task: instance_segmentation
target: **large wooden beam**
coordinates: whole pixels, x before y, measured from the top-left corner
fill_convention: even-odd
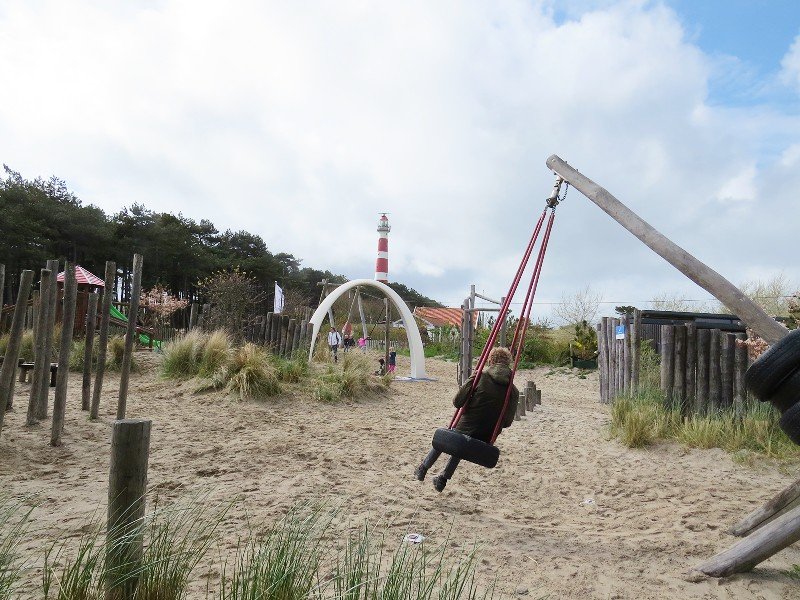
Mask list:
[[[798,480],[769,500],[766,504],[750,513],[745,518],[729,529],[729,533],[736,536],[745,536],[794,503],[800,498],[800,478]]]
[[[637,238],[690,279],[718,299],[727,307],[735,311],[738,317],[742,320],[768,343],[773,344],[785,336],[789,332],[784,326],[773,319],[760,307],[729,281],[659,232],[603,188],[576,170],[556,155],[551,155],[546,162],[548,167],[583,194]]]

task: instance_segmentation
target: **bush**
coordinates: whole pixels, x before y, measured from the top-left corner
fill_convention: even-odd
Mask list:
[[[217,388],[225,387],[228,391],[237,394],[241,399],[260,398],[273,396],[281,392],[276,369],[272,364],[269,356],[264,349],[251,343],[248,343],[234,352],[229,363],[212,378],[212,385]]]
[[[389,386],[393,378],[391,374],[381,377],[375,377],[369,359],[358,353],[350,352],[343,355],[341,362],[341,370],[337,370],[333,365],[329,365],[326,371],[321,375],[313,393],[315,399],[326,402],[333,402],[345,398],[355,398],[371,393],[383,391]]]
[[[206,341],[202,333],[195,329],[165,345],[163,349],[163,359],[161,367],[162,374],[167,377],[176,378],[187,378],[197,376],[200,370],[204,347]]]
[[[308,362],[302,357],[298,357],[290,360],[280,358],[276,359],[276,367],[278,379],[283,382],[292,383],[298,383],[308,372]]]
[[[124,355],[125,343],[125,337],[121,335],[110,337],[108,344],[108,351],[106,359],[106,369],[109,371],[121,372]],[[131,355],[131,372],[137,371],[138,367],[135,356]]]
[[[69,367],[71,371],[83,372],[85,361],[85,347],[86,340],[84,339],[73,340],[72,348],[69,359]],[[96,337],[93,342],[92,361],[92,369],[96,368],[98,359],[99,343],[98,339]]]
[[[197,374],[202,377],[211,377],[225,366],[230,357],[231,349],[231,340],[225,331],[220,329],[213,332],[203,340],[202,350],[196,375]]]

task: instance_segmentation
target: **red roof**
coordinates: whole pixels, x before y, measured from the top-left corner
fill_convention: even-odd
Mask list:
[[[76,280],[79,285],[88,285],[104,287],[104,281],[93,274],[84,268],[76,264],[75,269]],[[65,272],[62,272],[57,275],[57,282],[63,282],[65,277]]]
[[[415,316],[429,323],[435,327],[448,326],[460,327],[462,319],[463,312],[461,308],[440,308],[416,307],[414,311]],[[477,323],[478,312],[473,312],[473,322]]]

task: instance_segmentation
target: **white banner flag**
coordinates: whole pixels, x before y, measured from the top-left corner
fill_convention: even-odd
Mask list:
[[[283,312],[284,304],[284,294],[282,288],[275,281],[274,309],[274,313],[278,314]]]

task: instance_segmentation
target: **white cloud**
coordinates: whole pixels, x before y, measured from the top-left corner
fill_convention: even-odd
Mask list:
[[[0,8],[0,54],[13,59],[0,62],[0,159],[29,177],[58,174],[85,200],[112,212],[133,202],[214,221],[220,228],[247,229],[263,236],[271,248],[295,253],[305,264],[357,277],[373,275],[376,246],[375,221],[380,211],[391,211],[390,277],[447,302],[463,298],[472,282],[495,298],[503,294],[553,181],[543,162],[554,151],[611,191],[659,228],[723,271],[753,260],[787,261],[791,253],[777,249],[730,247],[724,240],[748,234],[758,225],[746,206],[717,203],[720,198],[760,199],[767,190],[775,211],[784,210],[795,198],[790,188],[777,190],[767,177],[777,166],[763,148],[786,148],[800,133],[799,119],[764,107],[728,109],[705,102],[713,63],[690,42],[673,12],[650,2],[575,2],[569,20],[558,23],[551,17],[552,2],[265,3],[245,0],[224,3],[166,0],[135,9],[126,4],[18,0]],[[662,291],[662,281],[677,285],[674,271],[573,190],[560,211],[539,293],[554,299],[591,281],[612,281],[616,292],[640,296],[642,289]],[[785,222],[765,225],[778,247]]]
[[[800,34],[795,39],[788,51],[781,61],[781,78],[786,84],[796,88],[800,93]]]

